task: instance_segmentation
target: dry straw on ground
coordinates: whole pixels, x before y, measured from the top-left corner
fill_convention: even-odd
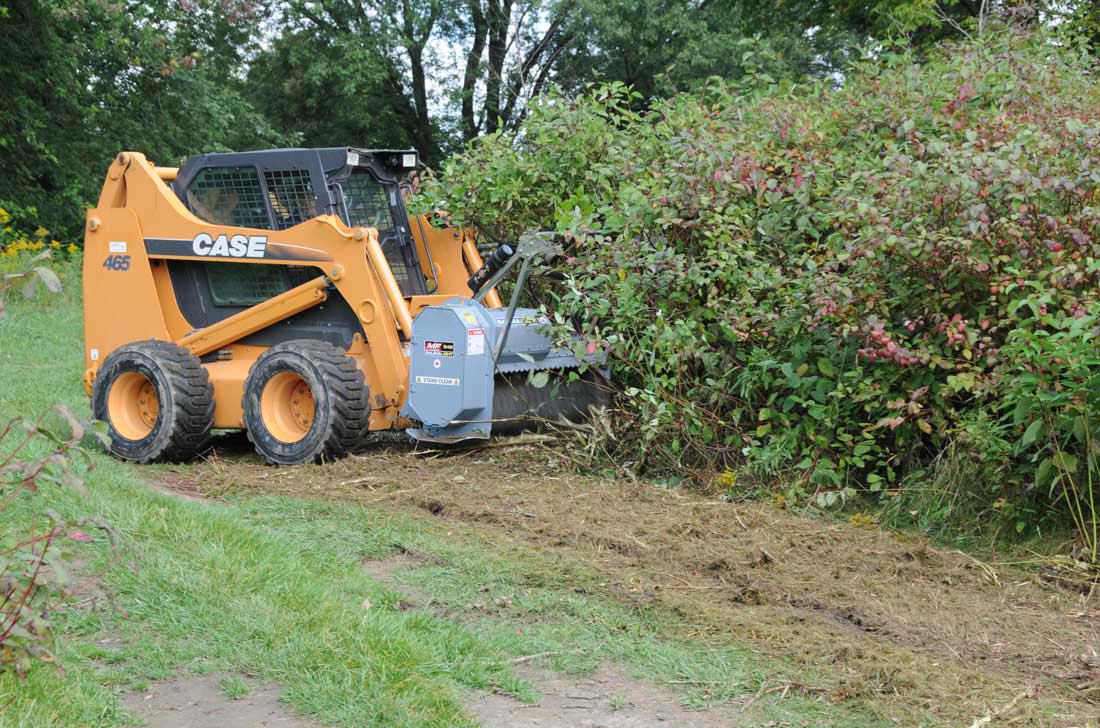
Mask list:
[[[922,539],[791,514],[764,503],[730,503],[644,484],[594,479],[561,467],[560,457],[540,443],[421,456],[402,446],[382,446],[366,454],[330,464],[281,471],[264,467],[238,449],[196,468],[194,481],[207,494],[238,490],[357,502],[465,524],[486,541],[520,542],[596,570],[612,596],[632,602],[657,605],[680,615],[685,636],[743,643],[824,678],[814,692],[832,700],[862,699],[882,714],[909,726],[929,716],[965,726],[988,715],[1024,726],[1085,724],[1097,711],[1095,686],[1100,672],[1085,656],[1100,645],[1100,608],[1095,599],[1045,583],[1033,572],[985,562],[961,552],[934,548]]]

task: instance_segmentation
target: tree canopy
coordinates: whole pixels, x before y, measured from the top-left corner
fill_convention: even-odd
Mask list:
[[[980,33],[982,24],[996,15],[1027,23],[1059,22],[1100,39],[1094,3],[1023,0],[612,0],[294,0],[284,3],[265,0],[7,0],[0,2],[0,52],[8,103],[0,118],[0,159],[7,173],[0,182],[0,201],[17,216],[44,222],[59,233],[77,239],[84,206],[94,202],[103,171],[114,153],[130,147],[168,164],[198,152],[289,145],[417,146],[425,163],[434,167],[478,136],[515,129],[527,115],[532,100],[552,90],[575,96],[596,80],[631,85],[637,109],[716,78],[840,79],[853,61],[893,38],[919,53],[944,39]]]

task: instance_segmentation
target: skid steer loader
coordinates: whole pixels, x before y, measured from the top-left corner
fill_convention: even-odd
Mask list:
[[[201,155],[176,168],[157,167],[136,151],[120,153],[110,166],[97,206],[87,212],[84,264],[85,386],[96,418],[109,424],[110,450],[120,458],[142,462],[191,459],[205,447],[213,429],[242,429],[268,463],[292,465],[337,457],[362,447],[371,431],[405,429],[414,439],[443,442],[488,438],[492,432],[513,431],[541,420],[580,419],[605,398],[597,361],[579,344],[557,348],[547,332],[548,319],[517,305],[531,261],[554,251],[541,235],[526,235],[514,246],[502,245],[483,261],[472,235],[462,229],[434,226],[428,216],[407,216],[401,186],[418,161],[414,150],[373,150],[337,147]],[[510,304],[505,308],[495,286],[517,265],[521,267]],[[527,383],[531,372],[572,372],[538,389]]]

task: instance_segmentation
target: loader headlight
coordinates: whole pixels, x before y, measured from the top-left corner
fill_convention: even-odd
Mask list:
[[[386,167],[405,170],[411,170],[415,169],[417,162],[417,154],[413,152],[407,153],[396,153],[386,157],[385,161]]]

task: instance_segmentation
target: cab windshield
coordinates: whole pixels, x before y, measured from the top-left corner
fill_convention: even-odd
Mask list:
[[[341,213],[349,226],[373,227],[377,229],[380,244],[400,289],[405,296],[426,294],[425,280],[418,262],[413,241],[406,231],[403,207],[398,186],[392,183],[382,183],[367,169],[355,169],[348,178],[339,182],[339,186],[342,190],[344,203]]]

